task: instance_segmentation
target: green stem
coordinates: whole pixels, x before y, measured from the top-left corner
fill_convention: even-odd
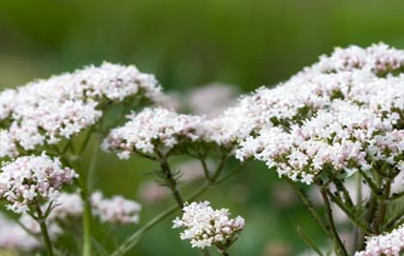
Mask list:
[[[331,237],[329,230],[324,222],[315,209],[312,203],[305,193],[299,188],[297,186],[294,181],[290,180],[289,178],[285,177],[285,179],[292,187],[295,191],[295,192],[308,210],[310,214],[320,227],[327,235],[327,236]]]
[[[39,205],[36,207],[37,215],[37,221],[40,226],[41,232],[45,245],[46,245],[47,253],[48,256],[53,256],[53,251],[52,244],[50,239],[48,230],[46,225],[45,218],[42,213],[42,211]]]
[[[377,210],[376,213],[376,215],[374,223],[374,229],[377,233],[378,234],[382,233],[382,228],[384,224],[387,210],[387,205],[386,200],[382,199],[381,199]],[[383,192],[384,198],[389,198],[391,189],[392,178],[387,178],[386,181],[386,183],[383,189],[382,188]]]
[[[175,178],[172,173],[171,169],[166,159],[162,159],[160,162],[160,166],[163,174],[164,174],[167,186],[168,186],[172,193],[174,198],[181,209],[184,205],[184,201],[178,190],[177,184]]]
[[[207,166],[206,160],[203,157],[200,161],[203,168],[204,173],[206,178],[210,183],[211,179],[208,167]]]
[[[340,238],[336,229],[334,220],[332,215],[332,211],[330,201],[328,197],[327,192],[325,187],[321,187],[320,190],[323,200],[325,204],[330,230],[334,240],[337,250],[336,251],[337,255],[346,256],[348,256],[345,246],[342,242]]]
[[[356,225],[354,226],[359,228],[364,232],[368,234],[373,232],[370,230],[364,222],[357,216],[356,217],[356,212],[351,210],[352,208],[351,206],[351,208],[344,204],[344,203],[341,198],[340,198],[329,191],[327,191],[328,196],[330,197],[331,201],[335,203],[347,216],[347,217]]]
[[[210,253],[208,248],[204,248],[203,250],[202,248],[202,254],[205,256],[210,256]]]
[[[215,245],[217,248],[219,253],[224,256],[230,256],[230,255],[227,250],[228,248],[229,247],[220,243],[216,243]]]
[[[356,204],[357,206],[361,205],[362,201],[362,179],[360,174],[358,173],[356,173],[356,194],[357,192],[356,200]],[[351,249],[351,255],[354,255],[358,246],[358,244],[361,239],[360,237],[361,237],[363,232],[359,230],[358,226],[354,225],[353,232],[354,235],[353,240],[353,245]]]
[[[156,225],[161,221],[177,210],[180,209],[179,205],[176,203],[161,213],[156,216],[140,229],[133,234],[116,250],[110,255],[113,256],[118,256],[123,255],[127,252],[135,245],[142,235],[148,231]],[[209,185],[205,185],[192,195],[186,199],[188,200],[192,200],[209,189]]]
[[[177,203],[170,207],[155,217],[146,224],[140,229],[134,233],[121,244],[110,256],[119,256],[123,255],[128,252],[131,248],[137,244],[143,234],[144,234],[171,214],[180,208]],[[216,181],[207,184],[202,187],[192,195],[187,198],[186,201],[192,201],[200,195],[207,191],[211,186],[219,184],[226,180],[248,163],[246,160],[245,162],[229,171],[226,175]],[[220,167],[215,172],[221,172]]]
[[[98,157],[100,148],[99,149],[99,144],[97,139],[97,143],[95,143],[95,148],[92,155],[87,176],[87,187],[88,191],[92,191],[94,187],[95,172],[96,170]]]
[[[91,208],[91,204],[86,186],[82,186],[82,199],[84,203],[83,220],[83,250],[82,255],[85,256],[91,256],[91,223],[92,217]]]

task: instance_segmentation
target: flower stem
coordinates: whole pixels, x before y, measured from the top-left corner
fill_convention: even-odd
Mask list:
[[[313,204],[311,201],[303,191],[296,185],[294,181],[293,181],[289,178],[285,177],[285,179],[292,187],[295,191],[295,192],[303,203],[306,208],[309,212],[310,214],[327,236],[331,237],[331,235],[327,226],[314,208]]]
[[[43,237],[44,242],[47,250],[47,255],[49,256],[53,256],[53,251],[52,244],[50,239],[48,230],[46,225],[45,218],[42,213],[40,206],[36,206],[37,216],[38,214],[37,219],[39,226],[40,224],[41,233]]]
[[[168,186],[172,193],[174,198],[176,201],[179,207],[182,208],[184,205],[184,201],[178,190],[177,183],[174,176],[173,175],[170,167],[166,159],[162,159],[161,163],[160,161],[160,166],[163,174],[164,174],[167,186]]]
[[[327,191],[325,187],[321,187],[320,190],[323,200],[325,204],[327,214],[328,222],[329,227],[335,243],[337,249],[336,251],[337,255],[342,256],[348,256],[345,246],[342,242],[339,236],[335,226],[334,220],[332,215],[332,211],[330,201],[328,197]]]
[[[123,255],[128,252],[131,248],[137,244],[143,234],[144,234],[171,214],[177,210],[180,209],[177,203],[176,203],[155,217],[147,223],[140,229],[134,233],[121,244],[110,256],[119,256]],[[219,180],[218,175],[214,176],[218,178],[216,182],[206,184],[193,194],[187,198],[187,201],[192,201],[200,195],[207,191],[211,186],[219,184],[226,180],[247,164],[250,161],[245,161],[240,165],[234,168],[221,178]],[[221,172],[221,168],[217,168],[216,173]]]
[[[84,202],[83,223],[83,250],[82,255],[85,256],[91,256],[91,221],[92,217],[91,208],[91,202],[90,202],[87,189],[82,187],[82,198]]]

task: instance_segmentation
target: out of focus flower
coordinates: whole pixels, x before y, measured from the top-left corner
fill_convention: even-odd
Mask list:
[[[181,240],[190,240],[192,247],[203,248],[225,243],[231,241],[237,237],[243,229],[245,222],[243,218],[239,216],[233,219],[230,218],[230,214],[228,209],[213,210],[208,201],[198,203],[194,202],[183,207],[183,214],[181,218],[176,218],[173,222],[173,228],[182,228],[186,229],[180,234]]]
[[[102,222],[106,222],[119,225],[137,223],[139,222],[139,213],[141,209],[141,205],[134,201],[128,200],[121,196],[114,196],[110,199],[106,199],[100,191],[93,193],[91,197],[91,202],[93,210],[94,215],[96,215],[100,218]]]
[[[8,219],[2,214],[0,214],[0,248],[7,249],[12,249],[24,251],[31,251],[41,247],[41,243],[32,236],[25,231],[22,227]]]
[[[291,246],[282,242],[273,242],[271,241],[265,246],[264,251],[262,255],[265,256],[291,256],[292,254]]]
[[[39,224],[37,220],[33,219],[30,215],[26,214],[24,214],[19,218],[19,222],[30,232],[35,235],[41,235],[41,229]],[[63,233],[63,231],[56,222],[54,222],[52,218],[48,218],[44,221],[46,221],[47,228],[50,236],[52,240],[56,240],[58,236],[59,235]]]
[[[71,184],[74,178],[79,176],[71,169],[66,167],[62,167],[61,163],[58,158],[53,159],[43,154],[40,156],[28,156],[20,157],[13,161],[4,163],[1,168],[0,179],[0,198],[7,202],[7,208],[17,213],[24,213],[28,211],[33,204],[56,203],[59,196],[59,192],[63,185]]]
[[[160,185],[153,181],[148,181],[141,183],[138,190],[138,193],[140,197],[141,198],[148,203],[155,203],[165,199],[169,197],[170,196],[170,192],[167,187],[163,186]]]
[[[358,252],[354,256],[399,256],[404,250],[404,226],[402,226],[389,233],[377,236],[369,237],[366,242],[366,246],[364,251]]]
[[[196,160],[190,160],[182,162],[174,167],[177,169],[181,172],[181,176],[179,178],[180,181],[187,182],[191,182],[202,179],[204,176],[204,171],[200,161]],[[214,163],[211,161],[206,161],[206,164],[209,171],[213,171]]]
[[[199,115],[203,115],[209,118],[213,118],[216,117],[229,107],[235,104],[238,93],[233,85],[230,85],[218,83],[213,83],[195,89],[190,92],[188,97],[188,104],[191,110],[191,112]]]
[[[73,218],[80,218],[83,212],[83,202],[79,194],[77,193],[61,193],[57,201],[56,205],[53,209],[49,217],[50,219],[55,220],[65,221],[66,219]]]

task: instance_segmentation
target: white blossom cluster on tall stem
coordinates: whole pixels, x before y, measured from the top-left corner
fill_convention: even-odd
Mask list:
[[[243,229],[245,224],[245,220],[239,216],[233,219],[230,218],[230,214],[228,209],[215,210],[211,207],[209,201],[187,204],[183,207],[183,214],[181,218],[176,218],[173,222],[173,228],[183,228],[185,229],[180,236],[182,240],[190,240],[192,247],[202,248],[216,246],[223,255],[227,255],[227,250],[235,241]]]

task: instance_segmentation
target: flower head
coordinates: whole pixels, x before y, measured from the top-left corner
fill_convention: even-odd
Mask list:
[[[366,244],[365,250],[355,253],[355,256],[399,256],[404,250],[404,225],[390,232],[382,235],[370,237],[367,239]]]
[[[390,48],[384,45],[375,45],[368,48],[351,47],[343,50],[338,49],[329,57],[322,57],[318,63],[304,70],[284,83],[273,89],[261,88],[251,95],[243,98],[238,105],[226,113],[235,112],[234,119],[241,120],[232,129],[239,146],[235,154],[241,160],[252,157],[265,162],[270,168],[275,167],[280,175],[309,184],[313,182],[316,176],[326,169],[332,172],[336,171],[350,175],[359,170],[364,171],[386,164],[398,172],[402,166],[399,161],[404,149],[403,139],[404,87],[404,75],[398,72],[404,63],[404,52]]]
[[[137,151],[146,154],[152,154],[156,151],[163,153],[169,151],[177,145],[189,141],[196,141],[199,137],[198,130],[202,123],[203,118],[198,116],[179,114],[171,110],[160,108],[147,108],[139,112],[128,116],[129,120],[126,124],[113,130],[102,144],[103,149],[107,151],[117,151],[120,158],[128,158],[133,153]]]
[[[95,215],[99,216],[102,222],[106,222],[119,225],[137,223],[139,222],[139,213],[141,209],[141,205],[134,201],[128,200],[121,196],[115,196],[110,199],[105,199],[102,193],[98,191],[92,194],[91,199],[92,207]]]
[[[19,155],[19,147],[25,150],[32,150],[41,145],[58,143],[62,139],[69,139],[84,129],[94,124],[101,118],[104,108],[112,103],[121,101],[129,97],[139,97],[147,99],[153,102],[158,102],[162,96],[161,89],[153,75],[140,73],[134,66],[124,66],[105,63],[98,67],[90,66],[81,70],[52,77],[46,80],[40,80],[29,83],[14,90],[6,90],[0,93],[0,123],[3,128],[0,132],[0,157],[15,157]]]
[[[60,192],[59,192],[63,185],[72,183],[73,179],[79,176],[71,169],[62,166],[58,158],[53,159],[43,154],[40,156],[26,156],[18,158],[14,161],[3,163],[0,175],[0,198],[7,202],[7,208],[18,213],[24,213],[28,211],[31,206],[49,202],[56,202]]]
[[[237,238],[239,234],[243,230],[245,222],[243,218],[239,216],[233,219],[230,218],[230,214],[228,209],[213,210],[208,201],[198,203],[194,202],[188,205],[185,205],[183,209],[183,214],[181,218],[176,218],[173,222],[173,228],[185,228],[185,229],[180,236],[182,240],[191,240],[192,247],[203,248],[222,243],[230,242]]]
[[[40,242],[23,229],[23,228],[14,222],[7,218],[2,214],[0,214],[0,248],[7,249],[15,249],[23,251],[30,251],[41,247]]]

